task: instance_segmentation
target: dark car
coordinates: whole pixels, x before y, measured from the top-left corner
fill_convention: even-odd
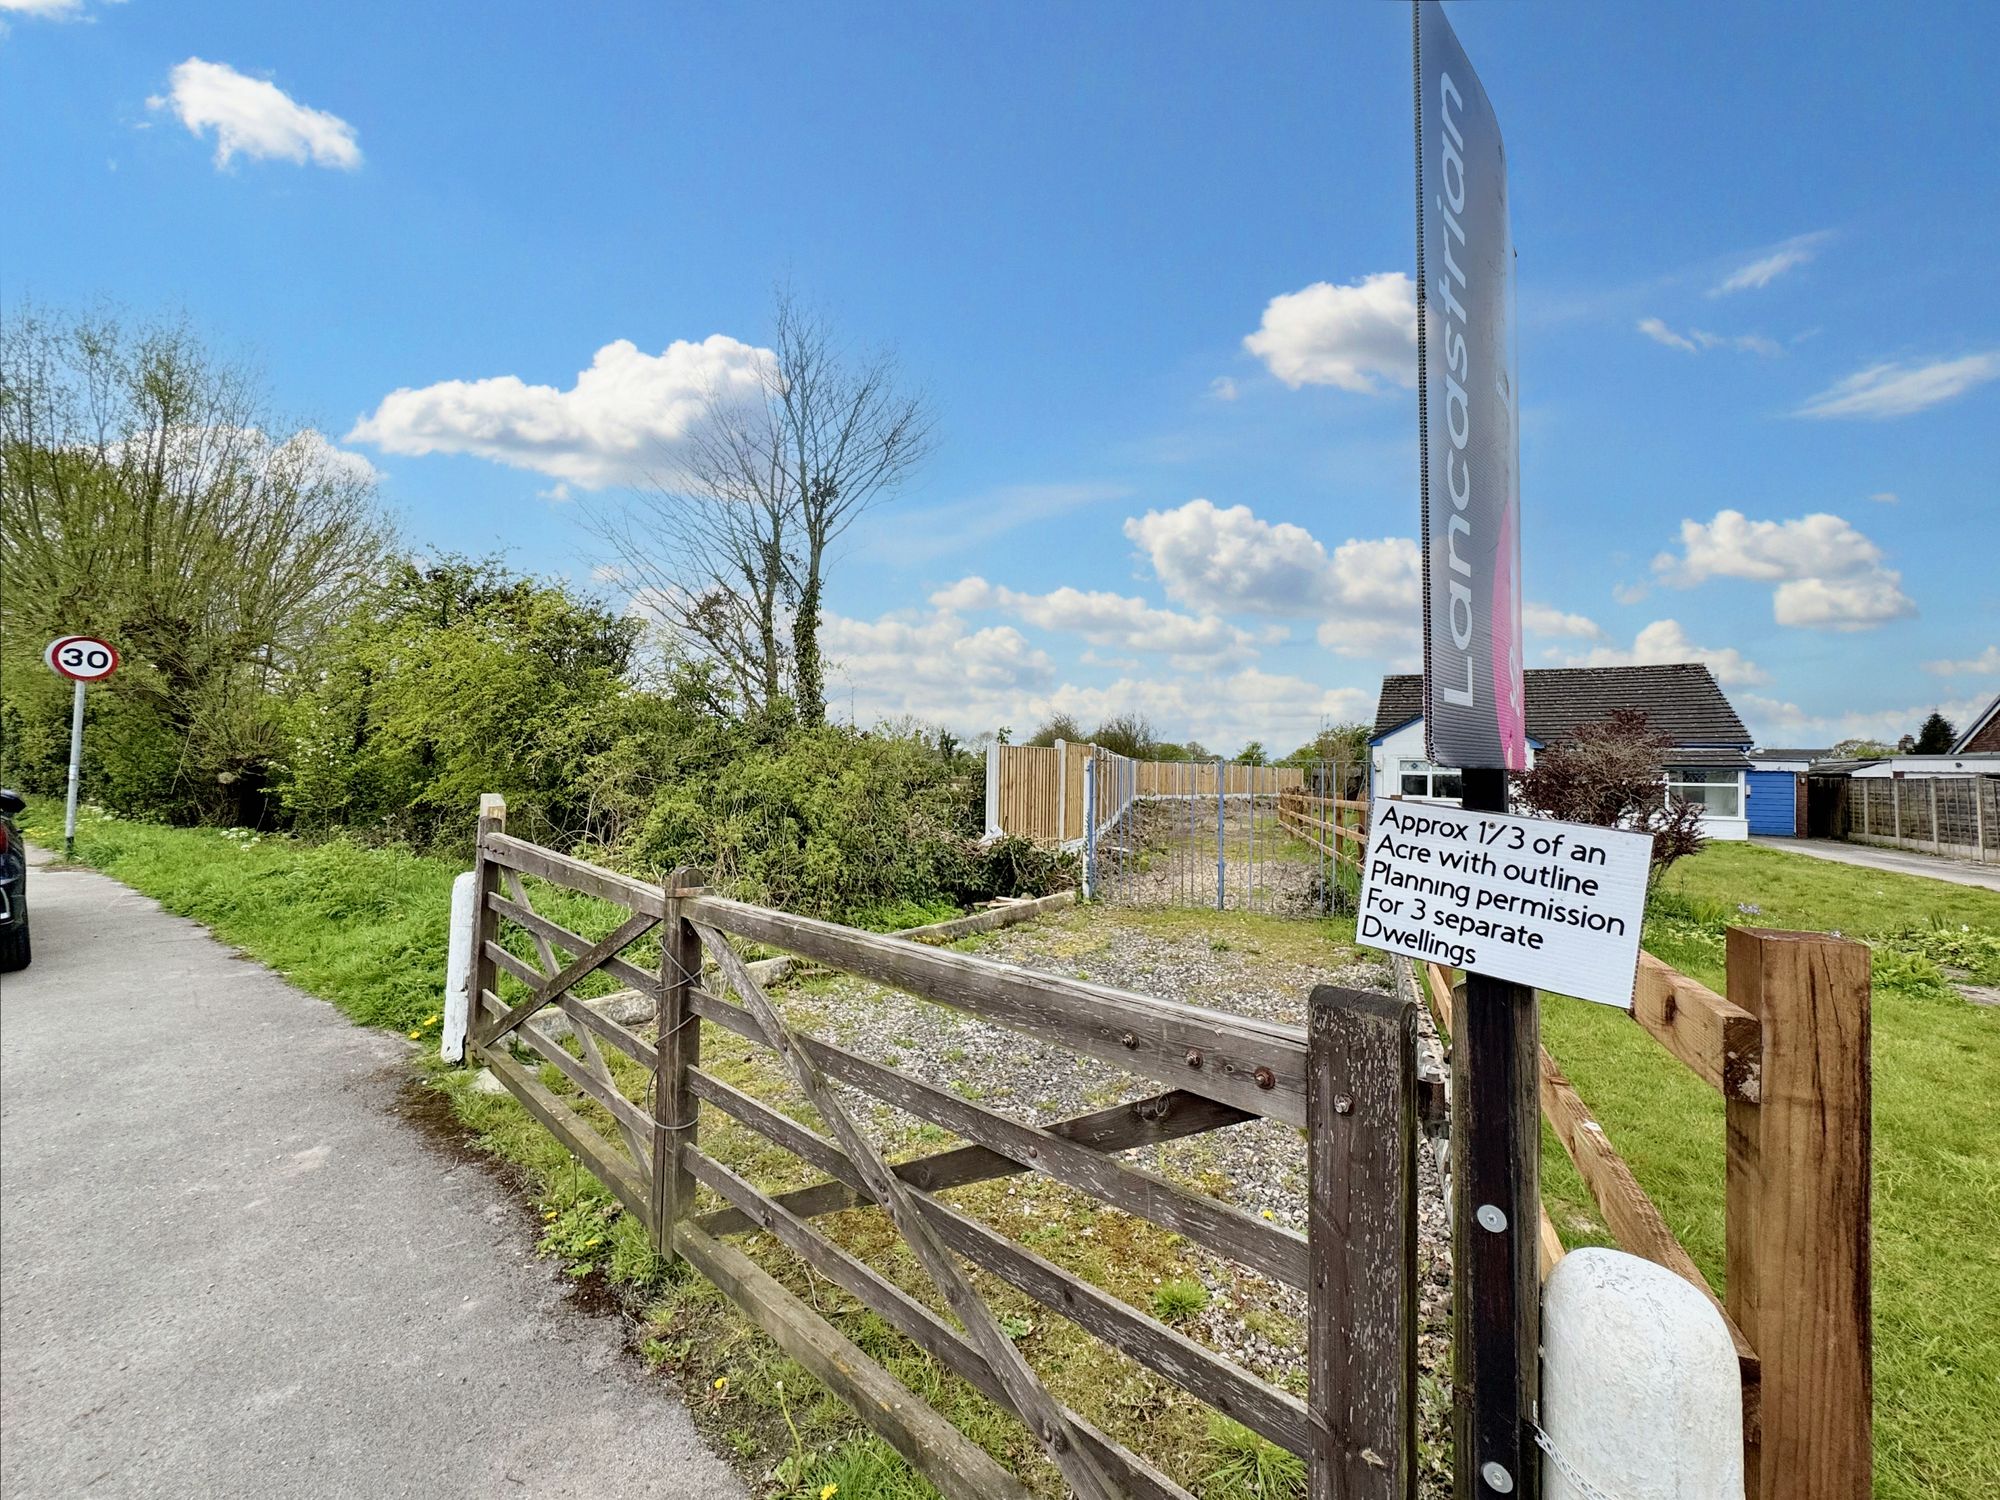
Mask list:
[[[31,960],[31,953],[26,894],[26,850],[14,819],[26,806],[23,798],[11,790],[0,790],[0,972],[13,971],[27,967]]]

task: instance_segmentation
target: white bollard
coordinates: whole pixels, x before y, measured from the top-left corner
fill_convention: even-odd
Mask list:
[[[1702,1293],[1679,1276],[1652,1262],[1615,1250],[1585,1248],[1566,1254],[1544,1284],[1540,1416],[1553,1455],[1544,1451],[1543,1500],[1742,1500],[1744,1493],[1741,1387],[1737,1355],[1722,1315]]]
[[[456,876],[452,890],[440,1055],[445,1061],[458,1062],[463,1059],[469,1012],[469,985],[471,978],[477,895],[475,874],[468,872]]]

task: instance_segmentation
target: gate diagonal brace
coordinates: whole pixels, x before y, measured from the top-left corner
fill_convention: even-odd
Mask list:
[[[617,1090],[616,1082],[595,1038],[585,1026],[574,1026],[572,1030],[578,1041],[582,1060],[593,1075],[608,1089]],[[650,1176],[650,1155],[645,1142],[638,1131],[624,1119],[614,1116],[613,1120],[636,1166]],[[559,972],[560,966],[553,944],[538,931],[530,934],[546,976]],[[525,911],[533,915],[534,908],[518,872],[508,868],[504,874],[512,899]]]
[[[1064,1413],[973,1288],[872,1141],[861,1133],[821,1072],[795,1043],[791,1032],[721,932],[695,922],[697,933],[811,1104],[823,1118],[873,1196],[886,1211],[1022,1417],[1080,1500],[1119,1500],[1119,1491],[1077,1441]]]
[[[495,1021],[478,1040],[480,1046],[490,1048],[546,1005],[600,967],[610,958],[658,924],[658,917],[639,912],[619,926],[615,931],[585,952],[575,957],[570,964]]]

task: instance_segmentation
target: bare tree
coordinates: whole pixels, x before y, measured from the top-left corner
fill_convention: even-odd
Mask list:
[[[615,553],[636,598],[663,618],[684,643],[719,663],[749,709],[769,707],[790,691],[801,721],[813,725],[825,720],[825,672],[819,637],[825,583],[835,545],[857,518],[904,482],[932,447],[932,417],[923,396],[903,390],[894,357],[883,352],[851,357],[840,345],[830,324],[782,287],[776,295],[772,348],[754,396],[713,389],[674,473],[639,492],[623,510],[592,509],[587,521]]]

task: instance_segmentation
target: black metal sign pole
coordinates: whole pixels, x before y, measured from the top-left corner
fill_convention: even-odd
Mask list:
[[[1437,0],[1412,5],[1416,121],[1418,393],[1424,553],[1424,720],[1428,760],[1462,770],[1462,807],[1473,814],[1507,812],[1506,770],[1527,761],[1519,653],[1518,433],[1511,336],[1512,249],[1507,207],[1505,147],[1491,102]],[[1537,998],[1530,987],[1469,971],[1452,1038],[1455,1495],[1461,1500],[1539,1495],[1539,1466],[1533,1439],[1539,1376],[1539,1103]]]
[[[1533,988],[1468,971],[1463,1004],[1455,1009],[1452,1042],[1452,1101],[1455,1496],[1460,1500],[1539,1495],[1539,1470],[1533,1438],[1539,1370],[1539,1155],[1538,1000]],[[1506,772],[1498,770],[1465,771],[1463,806],[1470,811],[1507,811]]]

